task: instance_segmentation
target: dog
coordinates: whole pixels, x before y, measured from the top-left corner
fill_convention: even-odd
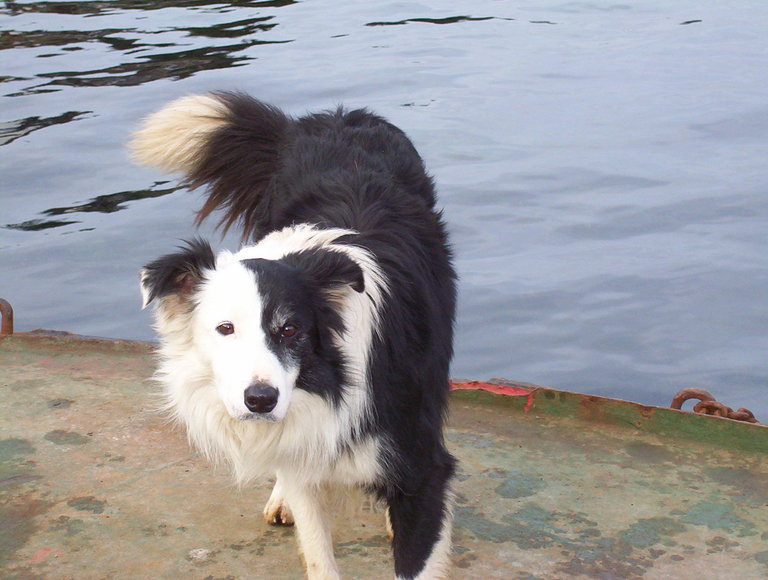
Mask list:
[[[296,118],[243,93],[218,92],[180,98],[148,117],[133,136],[131,146],[135,161],[182,174],[189,188],[207,186],[207,196],[197,216],[198,223],[218,209],[222,230],[237,226],[242,233],[243,248],[215,254],[208,242],[196,238],[144,267],[140,275],[144,306],[155,303],[155,326],[160,337],[158,378],[169,413],[186,427],[191,443],[211,459],[226,461],[240,485],[261,477],[277,478],[263,514],[271,524],[294,524],[308,579],[338,579],[324,497],[351,488],[361,489],[386,506],[387,526],[391,532],[395,574],[399,580],[444,578],[449,567],[452,523],[452,481],[456,464],[444,441],[456,298],[456,277],[445,224],[436,204],[435,186],[412,142],[400,129],[367,110],[338,109]]]

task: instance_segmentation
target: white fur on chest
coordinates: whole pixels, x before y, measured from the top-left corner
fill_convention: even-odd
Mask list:
[[[212,461],[228,463],[238,483],[242,484],[255,479],[272,476],[277,471],[285,471],[302,480],[308,485],[330,483],[345,485],[363,485],[375,482],[380,476],[380,441],[372,436],[353,437],[354,428],[349,423],[351,413],[343,412],[321,397],[299,389],[295,390],[287,416],[279,422],[257,420],[243,421],[232,418],[221,401],[213,385],[203,380],[189,366],[173,365],[175,372],[165,373],[162,366],[159,372],[159,379],[163,384],[167,410],[186,427],[190,441]]]

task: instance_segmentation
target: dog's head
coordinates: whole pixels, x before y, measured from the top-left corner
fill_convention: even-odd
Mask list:
[[[360,266],[343,252],[320,248],[289,253],[277,259],[254,258],[240,259],[237,254],[223,252],[215,256],[209,244],[196,239],[176,253],[165,256],[147,265],[141,272],[141,284],[144,306],[156,301],[157,329],[171,356],[194,357],[204,365],[223,404],[232,417],[240,419],[260,418],[279,421],[288,413],[293,388],[299,388],[334,399],[341,396],[344,368],[343,356],[337,347],[338,337],[344,332],[343,305],[348,295],[364,291],[364,277]]]

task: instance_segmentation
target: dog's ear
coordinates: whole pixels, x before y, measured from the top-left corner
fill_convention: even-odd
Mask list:
[[[175,295],[183,302],[187,300],[202,279],[204,270],[215,268],[215,257],[211,246],[204,240],[196,239],[189,242],[176,253],[164,256],[147,265],[140,273],[140,282],[144,308],[154,300],[169,295]]]
[[[340,288],[349,287],[359,293],[363,292],[365,287],[363,270],[358,264],[343,252],[324,249],[317,249],[298,252],[284,257],[283,261],[299,269],[322,288],[331,293],[336,293]]]

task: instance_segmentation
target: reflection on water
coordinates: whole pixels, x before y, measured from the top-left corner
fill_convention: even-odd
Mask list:
[[[367,23],[366,26],[395,26],[404,25],[410,23],[448,24],[464,22],[494,20],[496,17],[482,17],[460,16],[452,16],[454,17],[436,18],[412,18],[396,21],[385,22],[385,21]]]
[[[39,2],[21,3],[10,0],[4,0],[5,10],[0,10],[0,13],[6,12],[13,15],[25,13],[95,16],[121,11],[132,10],[140,10],[146,12],[168,8],[168,3],[158,0],[120,0],[85,2]],[[221,11],[229,11],[237,8],[278,7],[294,4],[297,0],[245,0],[238,2],[212,2],[208,0],[177,0],[172,5],[178,8],[206,8]]]
[[[211,0],[184,0],[171,4],[155,0],[115,0],[90,2],[4,2],[0,8],[0,16],[10,17],[11,26],[0,31],[0,54],[15,74],[0,76],[0,89],[6,98],[32,96],[58,92],[70,88],[130,87],[161,80],[182,80],[200,72],[242,66],[256,57],[245,52],[261,45],[288,43],[291,39],[263,37],[278,26],[275,14],[256,12],[252,10],[279,8],[295,4],[294,0],[216,2]],[[53,208],[41,212],[42,217],[1,225],[6,229],[29,232],[48,230],[81,223],[61,216],[88,212],[111,213],[124,209],[128,202],[165,196],[176,191],[175,187],[159,188],[164,182],[157,182],[149,188],[99,195],[85,203]],[[0,146],[6,146],[30,136],[41,129],[87,119],[94,115],[93,111],[72,110],[49,116],[31,116],[14,120],[0,120]],[[252,12],[248,17],[232,18],[227,14],[248,9]],[[200,13],[203,18],[176,18],[180,14],[193,15]]]
[[[10,96],[18,96],[31,93],[51,91],[50,87],[60,85],[78,87],[119,86],[117,87],[133,86],[161,79],[169,79],[178,80],[186,78],[202,70],[212,70],[237,66],[247,61],[248,57],[238,57],[231,54],[260,43],[257,41],[251,41],[222,47],[203,48],[148,56],[142,62],[122,64],[102,69],[71,72],[42,73],[37,76],[44,78],[51,77],[51,81],[31,87],[23,91]]]
[[[13,81],[30,80],[34,82],[6,96],[18,96],[55,91],[62,86],[79,87],[134,86],[162,79],[182,80],[202,71],[241,66],[253,58],[242,54],[246,50],[259,45],[291,42],[284,39],[261,39],[258,35],[270,31],[278,25],[273,16],[269,15],[209,24],[205,26],[162,26],[156,29],[122,28],[108,28],[84,31],[51,29],[47,30],[8,30],[0,33],[0,50],[49,48],[59,50],[36,55],[40,58],[52,58],[87,49],[92,52],[99,43],[108,51],[117,51],[125,56],[116,64],[104,67],[79,70],[52,70],[39,72],[32,78],[22,76],[10,77],[0,80]],[[176,3],[170,8],[166,3],[133,1],[19,4],[7,1],[5,13],[16,14],[39,13],[65,15],[100,16],[122,11],[141,11],[148,12],[179,8],[204,9],[220,13],[244,7],[279,7],[294,3],[289,1],[216,3],[198,0]],[[213,43],[186,49],[193,37],[212,39],[242,39],[238,42],[219,45]],[[110,55],[109,62],[115,63],[114,55]],[[51,79],[43,82],[37,80]]]
[[[51,208],[40,213],[44,216],[58,216],[79,213],[112,213],[126,209],[128,202],[145,199],[162,197],[173,193],[180,188],[172,187],[158,189],[156,188],[169,182],[155,182],[151,189],[132,191],[125,191],[97,196],[85,203],[71,206]],[[14,224],[5,224],[6,228],[14,230],[27,231],[37,231],[56,228],[81,222],[55,219],[41,219],[37,218]]]
[[[34,219],[15,224],[8,224],[3,227],[13,230],[26,231],[32,232],[44,230],[80,223],[79,221],[50,220]]]
[[[75,111],[70,111],[57,116],[43,118],[36,116],[9,122],[0,122],[0,146],[9,144],[18,139],[28,135],[37,130],[55,125],[62,124],[81,119],[91,113],[90,111],[81,112]]]
[[[295,4],[294,0],[240,1],[222,3],[209,0],[183,0],[170,5],[166,2],[142,0],[115,0],[90,2],[20,2],[5,1],[0,9],[0,16],[11,17],[12,26],[0,31],[0,54],[11,67],[17,62],[27,63],[16,68],[17,74],[0,76],[0,89],[6,98],[39,95],[58,92],[68,88],[130,87],[161,80],[182,80],[200,72],[241,66],[254,59],[244,52],[260,45],[287,43],[292,40],[262,37],[278,26],[274,14],[256,14],[247,18],[203,19],[205,26],[173,17],[181,10],[217,15],[248,9],[278,8]],[[99,195],[85,203],[52,208],[42,212],[43,217],[2,225],[6,229],[31,232],[53,229],[80,223],[76,220],[62,219],[58,216],[89,212],[110,213],[124,209],[128,202],[164,196],[174,192],[176,188],[158,188],[162,181],[146,189]],[[7,146],[39,130],[86,119],[93,115],[93,111],[69,111],[49,116],[31,116],[14,120],[0,120],[0,146]],[[91,21],[98,25],[88,30]],[[71,24],[76,24],[82,29],[73,29]]]

